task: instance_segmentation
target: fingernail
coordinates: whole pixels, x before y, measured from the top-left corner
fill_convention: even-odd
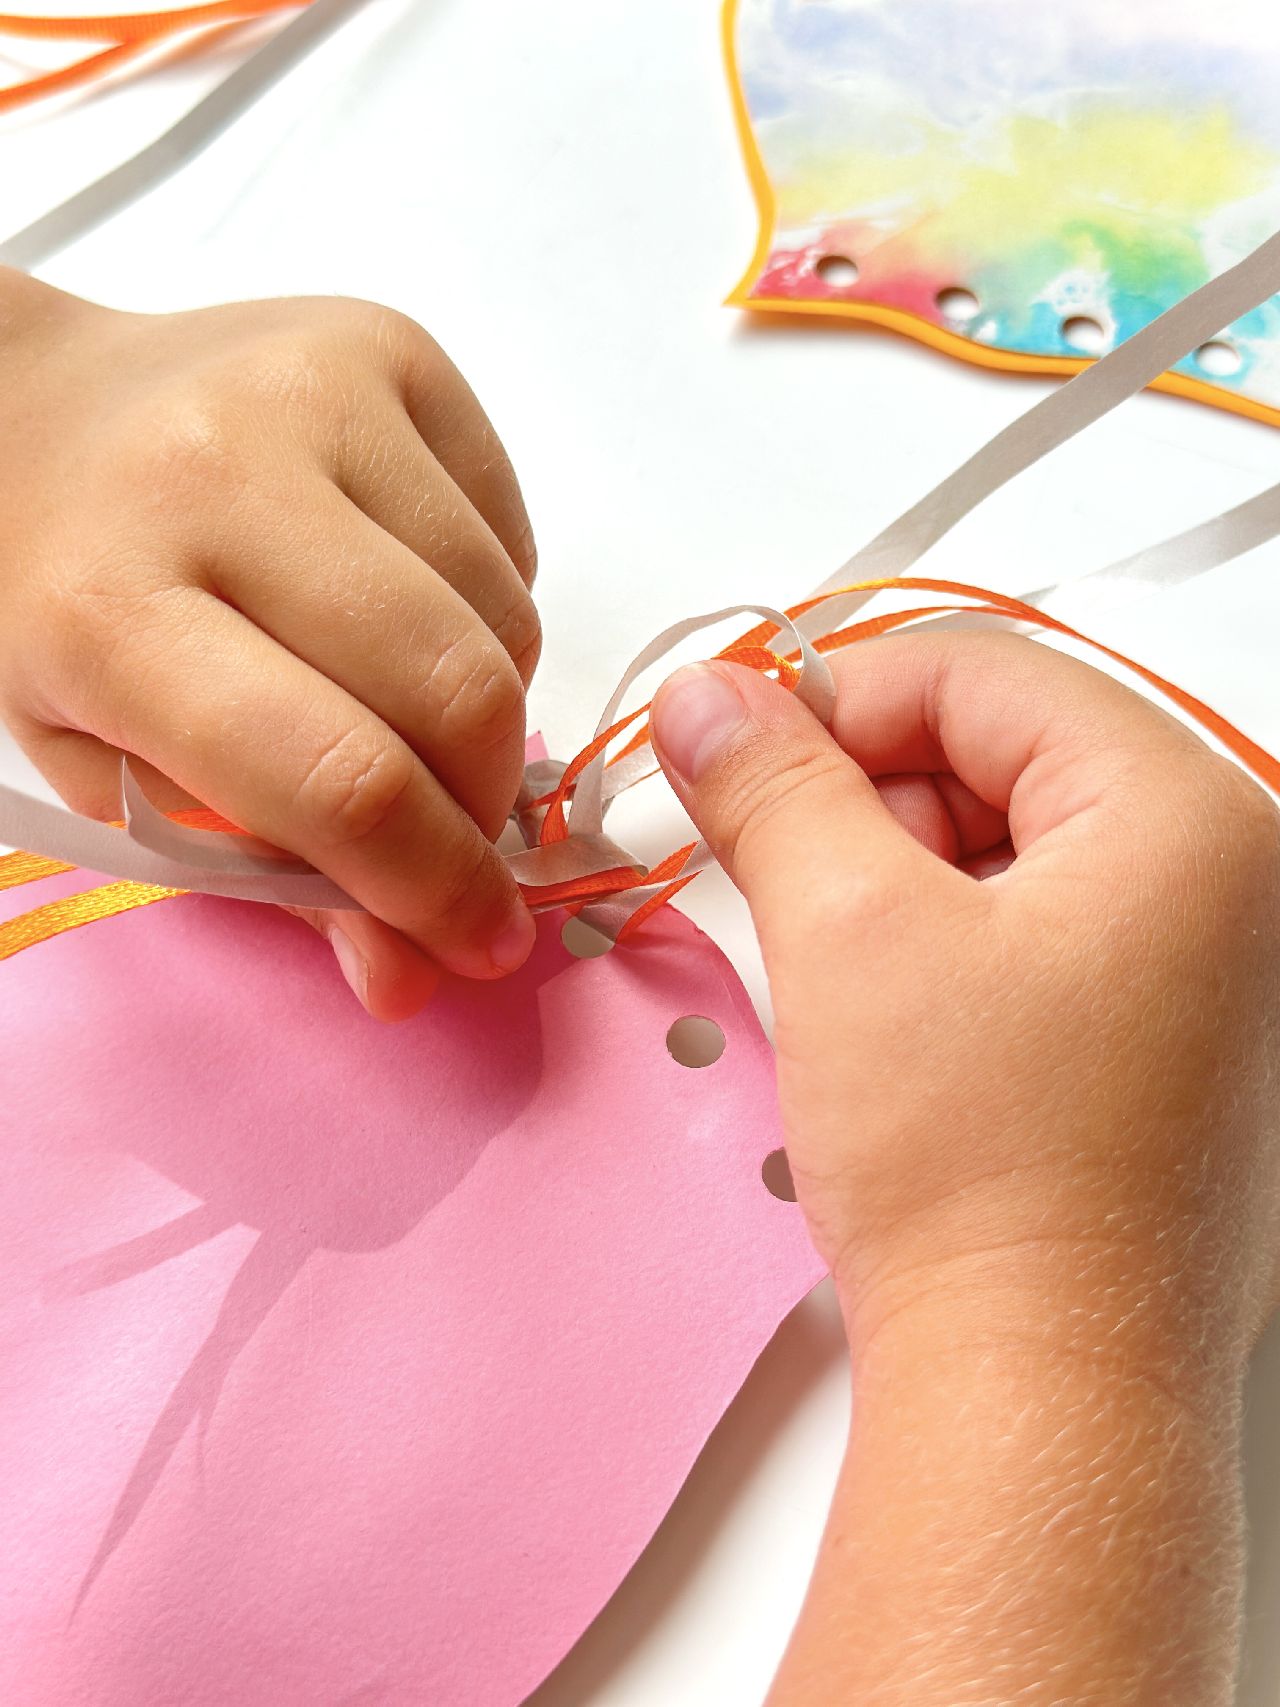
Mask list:
[[[659,688],[651,714],[654,736],[663,756],[687,783],[695,784],[746,721],[746,708],[735,686],[714,668],[701,664],[681,668]]]
[[[514,912],[506,925],[490,942],[488,952],[494,967],[501,973],[513,972],[523,965],[530,955],[536,939],[536,924],[530,912],[522,905]]]
[[[329,934],[329,941],[342,974],[359,1001],[365,1006],[369,973],[368,962],[348,935],[336,926]]]

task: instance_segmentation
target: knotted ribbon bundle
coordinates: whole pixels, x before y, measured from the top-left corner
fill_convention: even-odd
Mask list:
[[[529,845],[505,857],[532,909],[571,905],[615,940],[629,935],[711,859],[705,843],[689,843],[646,871],[605,835],[605,814],[616,796],[656,771],[643,706],[622,715],[621,708],[636,679],[694,633],[736,616],[755,615],[761,622],[715,656],[772,674],[825,722],[835,701],[827,652],[898,628],[1009,623],[1025,632],[1046,631],[1088,644],[1153,687],[1219,741],[1265,786],[1280,792],[1280,763],[1210,707],[1144,666],[1084,634],[1051,612],[1069,584],[1072,609],[1104,610],[1210,571],[1280,533],[1280,484],[1196,527],[1080,578],[1013,597],[972,585],[908,574],[924,554],[994,491],[1152,381],[1228,323],[1280,291],[1280,234],[1167,311],[1106,357],[1033,406],[830,576],[810,598],[786,610],[742,604],[684,620],[659,634],[632,660],[600,717],[594,738],[565,768],[531,766],[515,815]],[[261,902],[358,910],[358,903],[311,866],[255,855],[211,813],[164,816],[147,799],[124,761],[119,825],[98,824],[9,788],[0,786],[0,840],[22,851],[0,859],[0,890],[80,865],[118,880],[20,916],[0,927],[0,959],[84,923],[193,891]],[[876,595],[890,591],[929,593],[943,600],[861,617]],[[611,758],[609,749],[630,731],[626,744]]]

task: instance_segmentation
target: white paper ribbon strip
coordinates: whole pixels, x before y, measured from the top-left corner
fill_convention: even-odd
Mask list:
[[[907,575],[920,558],[989,496],[1221,332],[1225,326],[1280,291],[1280,236],[1278,232],[1235,265],[1162,313],[1103,358],[1054,390],[1002,431],[816,588],[819,593],[857,581],[894,578]],[[860,592],[830,602],[799,621],[808,634],[840,627],[875,595]]]
[[[229,848],[228,870],[218,872],[154,852],[125,831],[86,818],[0,784],[0,842],[92,871],[124,879],[239,899],[306,907],[360,910],[358,904],[328,878],[306,866],[300,874],[279,872],[276,866],[264,873],[262,861],[249,862],[246,856]]]
[[[0,243],[0,264],[29,272],[150,191],[207,148],[268,89],[358,10],[363,0],[313,0],[307,9],[273,35],[166,131],[146,147]]]
[[[742,604],[678,622],[662,632],[643,649],[626,669],[597,724],[596,739],[615,723],[627,692],[637,678],[691,635],[731,617],[753,615],[776,625],[784,637],[783,651],[800,650],[801,662],[796,692],[823,724],[829,721],[834,709],[835,687],[828,664],[785,614],[771,607]],[[578,777],[568,821],[569,834],[599,834],[603,819],[603,779],[606,755],[602,750]]]

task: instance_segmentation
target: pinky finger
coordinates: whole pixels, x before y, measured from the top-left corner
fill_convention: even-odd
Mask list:
[[[440,974],[436,966],[402,934],[374,916],[362,913],[284,908],[316,930],[331,946],[341,973],[362,1005],[377,1020],[393,1023],[413,1017],[429,1002],[439,984]]]

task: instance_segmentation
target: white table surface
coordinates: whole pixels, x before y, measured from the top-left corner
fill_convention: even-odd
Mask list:
[[[577,750],[625,661],[668,620],[734,601],[795,599],[1042,392],[1041,383],[985,374],[873,330],[749,323],[719,304],[751,253],[756,219],[733,132],[720,60],[716,0],[368,0],[200,156],[126,210],[40,265],[51,283],[123,307],[160,311],[242,297],[339,292],[383,300],[418,317],[445,345],[481,395],[518,465],[539,538],[546,647],[531,710],[556,753]],[[657,1537],[599,1620],[533,1700],[542,1707],[745,1707],[761,1700],[800,1599],[838,1462],[850,1402],[837,1315],[823,1288],[787,1321],[722,1423]],[[1276,477],[1280,442],[1274,431],[1176,400],[1141,396],[991,501],[932,556],[929,570],[1018,591],[1109,561],[1250,495]],[[1280,743],[1280,552],[1269,547],[1199,583],[1108,618],[1102,637],[1199,694],[1274,750]],[[28,112],[0,127],[0,236],[18,228],[153,138],[228,72],[238,50],[229,47],[55,112]],[[1248,1392],[1248,1510],[1252,1536],[1243,1707],[1280,1703],[1280,1333],[1260,1350]],[[743,908],[721,877],[705,875],[682,903],[732,954],[767,1018],[767,997]],[[639,848],[672,846],[679,817],[653,784],[617,820]],[[34,775],[10,744],[0,744],[0,777],[30,784]]]

